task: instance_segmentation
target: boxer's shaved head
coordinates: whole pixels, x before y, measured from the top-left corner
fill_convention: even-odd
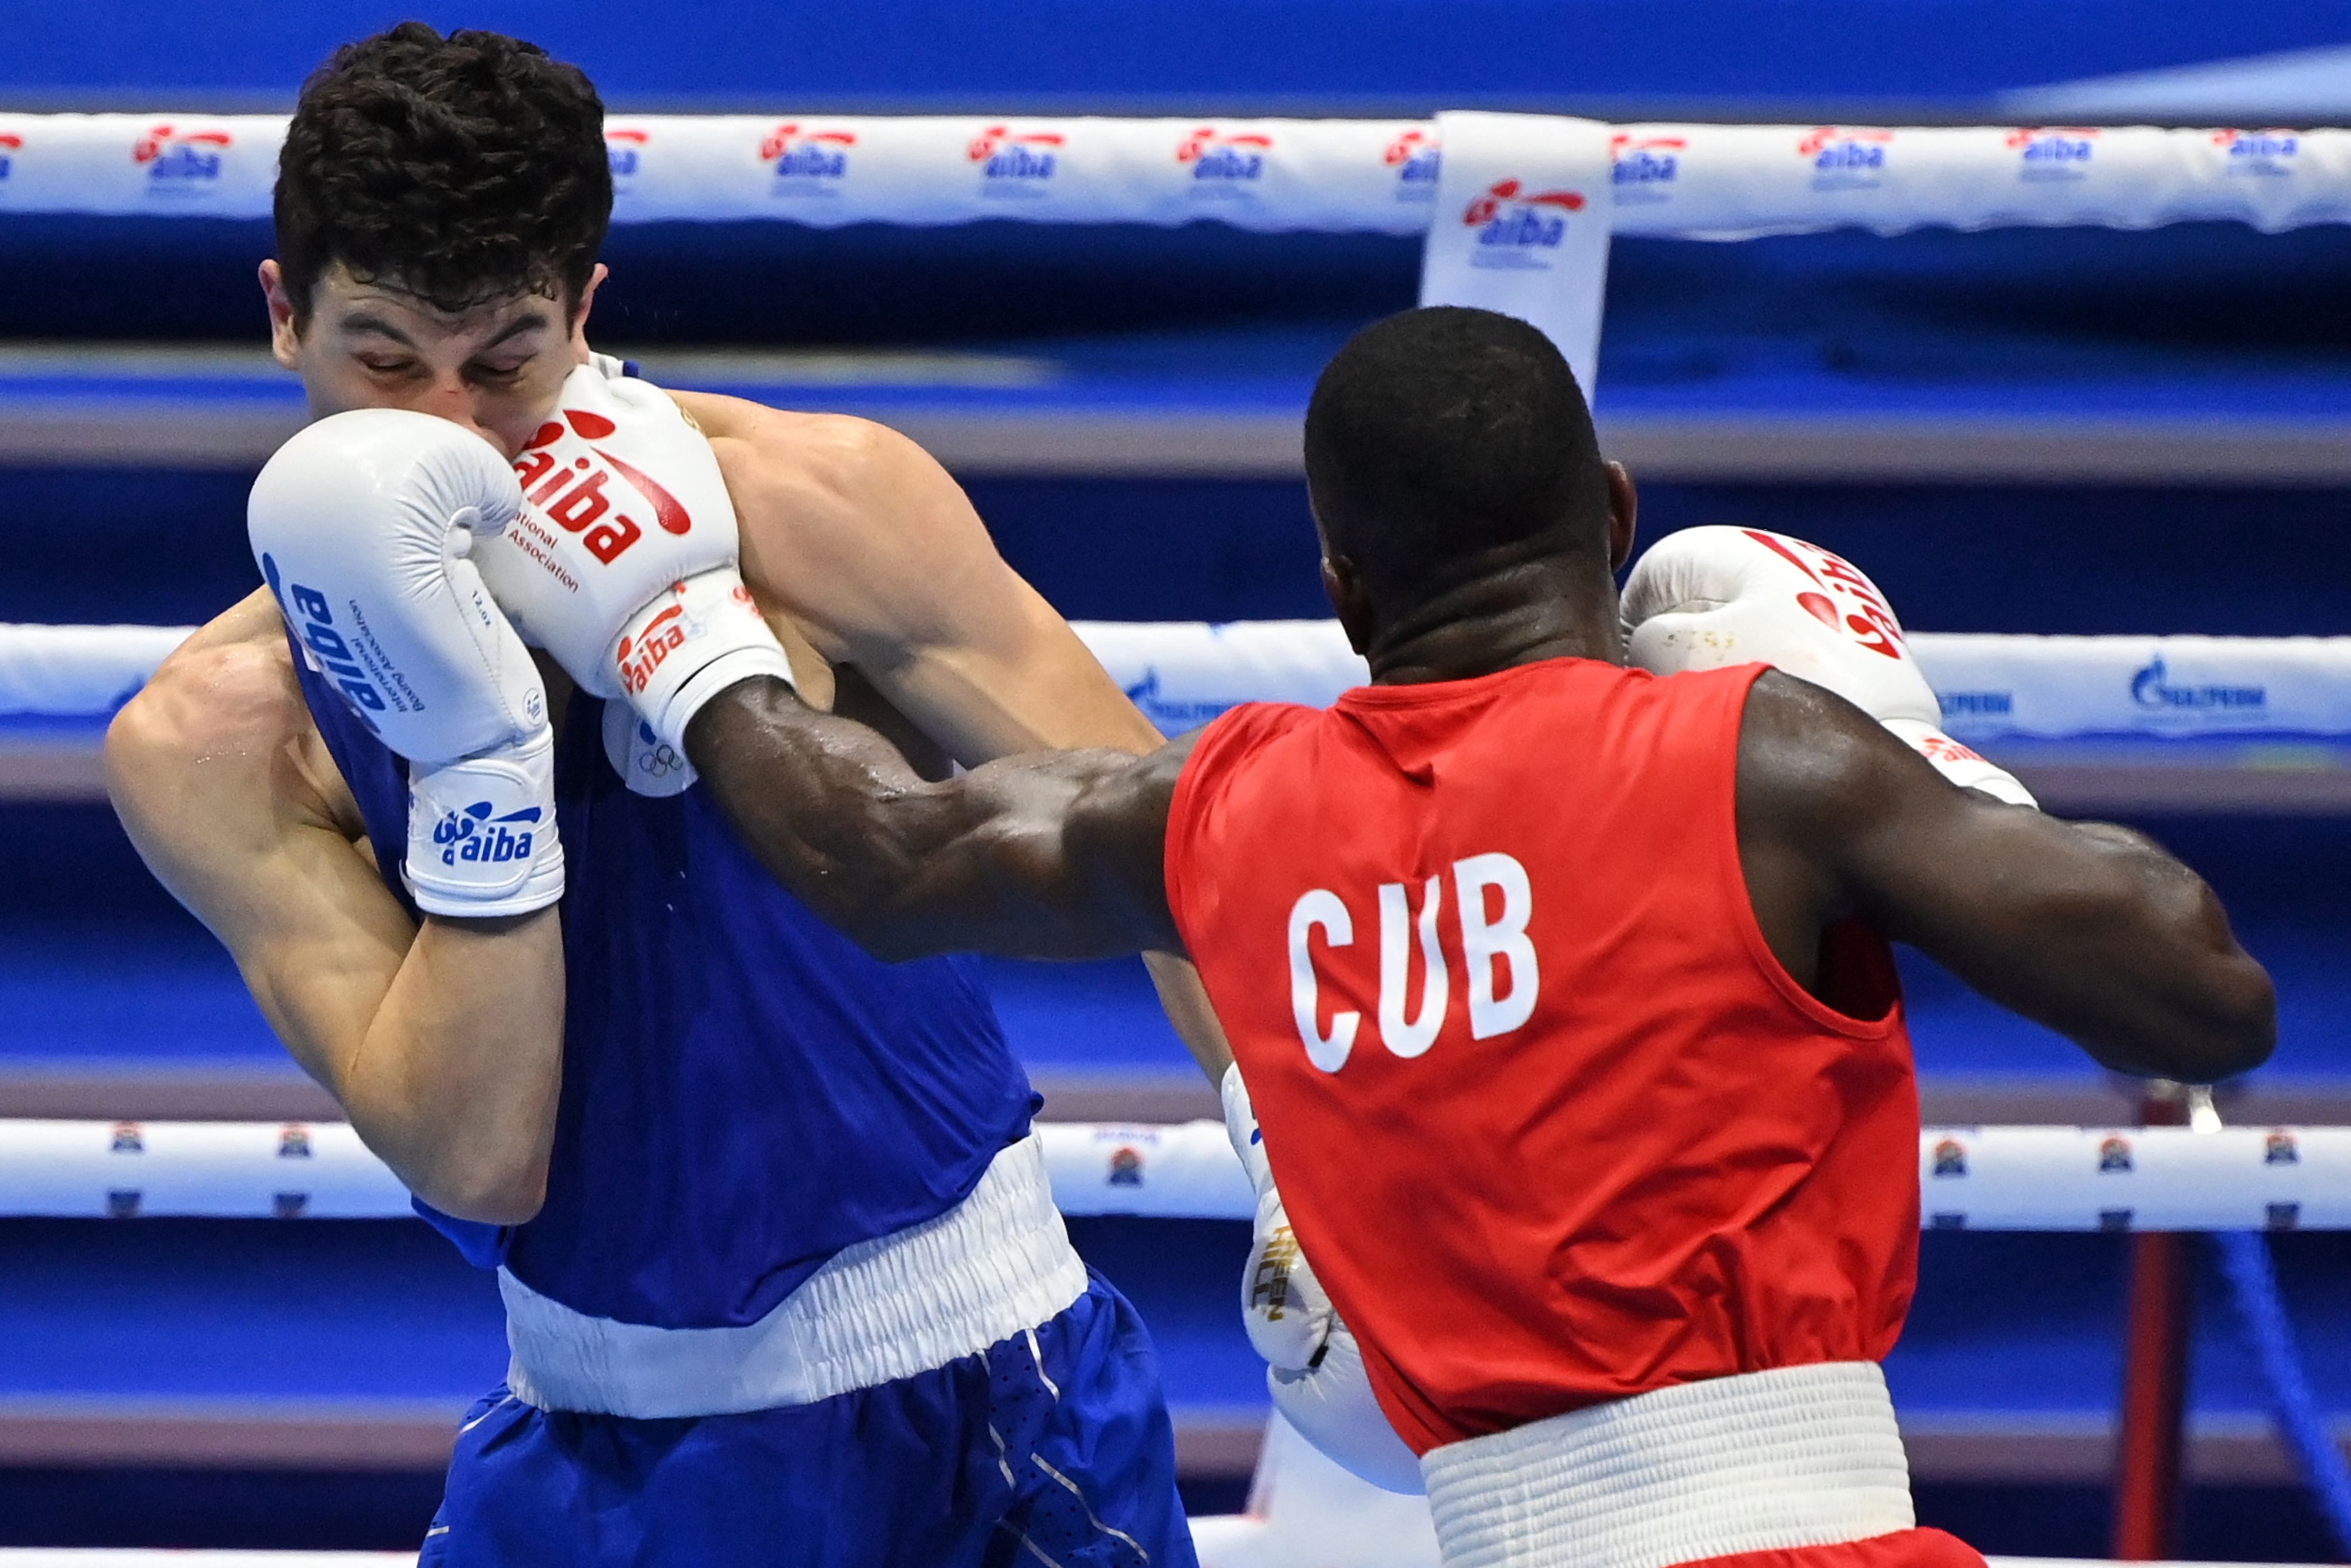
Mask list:
[[[1564,358],[1545,335],[1522,320],[1483,309],[1434,306],[1403,312],[1366,327],[1341,349],[1317,382],[1306,417],[1304,441],[1309,493],[1329,557],[1347,562],[1391,615],[1452,586],[1503,555],[1531,550],[1590,556],[1604,572],[1610,554],[1611,487],[1585,401]]]
[[[284,143],[275,199],[277,260],[298,324],[307,321],[319,283],[335,268],[362,283],[394,288],[445,313],[458,314],[508,297],[538,294],[576,308],[590,279],[609,222],[613,195],[599,97],[582,72],[527,43],[488,31],[459,31],[446,37],[412,21],[340,49],[305,83]]]

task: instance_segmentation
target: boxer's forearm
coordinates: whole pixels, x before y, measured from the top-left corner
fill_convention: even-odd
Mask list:
[[[1125,886],[1124,859],[1098,852],[1102,837],[1071,831],[1091,789],[1142,765],[1116,751],[1046,752],[1003,759],[940,784],[922,780],[894,748],[866,727],[809,708],[779,682],[752,681],[733,687],[707,704],[687,732],[688,755],[747,842],[783,885],[874,955],[893,961],[956,950],[1038,957],[1095,957],[1175,946],[1160,894]]]
[[[363,1141],[425,1202],[457,1218],[507,1224],[528,1220],[542,1204],[560,1084],[565,994],[559,915],[554,908],[495,922],[426,919],[365,1030],[350,1043],[338,1064],[333,1086]]]

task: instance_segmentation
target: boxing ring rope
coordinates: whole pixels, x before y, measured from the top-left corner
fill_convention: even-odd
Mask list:
[[[2351,1229],[2351,1128],[2100,1128],[2011,1126],[1925,1129],[1918,1149],[1923,1225],[1933,1229],[2102,1232]],[[411,1217],[410,1195],[346,1124],[0,1120],[0,1218],[157,1218],[375,1219]],[[1249,1219],[1256,1201],[1219,1121],[1166,1124],[1038,1123],[1056,1203],[1070,1217]]]
[[[823,228],[869,222],[931,225],[997,219],[1054,223],[1177,225],[1206,218],[1256,231],[1363,231],[1412,236],[1431,228],[1447,116],[1427,120],[618,115],[606,120],[619,222],[781,220]],[[1919,226],[2094,225],[2139,229],[2175,222],[2236,220],[2265,231],[2351,220],[2351,131],[2006,126],[1948,128],[1639,123],[1607,127],[1612,229],[1621,235],[1726,239],[1854,225],[1886,235]],[[0,213],[266,218],[285,117],[155,114],[0,114]]]
[[[1943,702],[1945,727],[1970,742],[2124,737],[2179,740],[2227,736],[2351,737],[2351,637],[2039,636],[1919,632],[1907,641]],[[1324,706],[1366,675],[1334,621],[1243,622],[1077,622],[1077,632],[1130,696],[1169,734],[1190,729],[1243,701],[1271,700]],[[120,706],[193,627],[0,625],[0,716],[63,720],[103,718]]]

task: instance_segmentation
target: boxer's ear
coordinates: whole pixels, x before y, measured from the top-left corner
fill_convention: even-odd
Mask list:
[[[1611,460],[1605,464],[1609,494],[1609,562],[1612,572],[1622,570],[1630,559],[1636,538],[1638,501],[1637,489],[1624,464]]]
[[[1357,567],[1346,557],[1325,553],[1320,565],[1323,588],[1353,652],[1366,656],[1375,636],[1377,618],[1369,589]]]
[[[286,370],[298,370],[300,313],[289,292],[279,262],[266,258],[259,265],[258,280],[264,295],[271,329],[271,349],[274,359]]]
[[[609,267],[600,261],[594,266],[590,277],[572,305],[571,319],[569,324],[571,344],[577,362],[584,364],[590,361],[590,352],[586,337],[586,327],[597,291],[609,274]]]

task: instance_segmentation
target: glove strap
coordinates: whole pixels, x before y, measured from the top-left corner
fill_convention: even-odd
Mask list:
[[[544,908],[560,899],[564,886],[564,859],[555,821],[552,730],[544,726],[521,741],[446,765],[412,764],[405,879],[418,907],[432,915],[479,918],[517,915]]]
[[[1956,786],[1987,793],[2005,802],[2038,810],[2038,802],[2027,789],[2012,775],[1933,727],[1916,720],[1896,718],[1881,720],[1886,728],[1924,758]]]
[[[1230,1064],[1219,1083],[1228,1134],[1256,1193],[1261,1200],[1272,1189],[1273,1182],[1256,1114],[1237,1063]]]
[[[789,662],[734,567],[706,570],[677,583],[645,605],[625,624],[610,654],[615,673],[632,706],[660,740],[684,757],[685,728],[699,707],[727,686],[764,674],[793,685]]]

